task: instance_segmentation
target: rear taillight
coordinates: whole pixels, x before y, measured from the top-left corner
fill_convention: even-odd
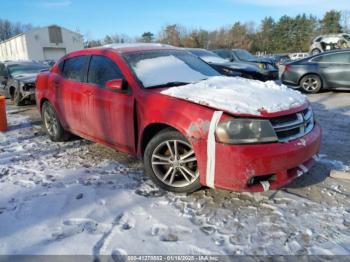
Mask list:
[[[291,70],[291,65],[286,65],[284,71],[285,72],[290,72]]]

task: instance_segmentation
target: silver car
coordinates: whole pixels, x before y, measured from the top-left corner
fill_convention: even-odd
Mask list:
[[[332,49],[350,48],[350,34],[342,33],[340,34],[333,34],[321,35],[314,38],[311,44],[310,51],[311,55],[315,55],[325,51],[334,50]]]

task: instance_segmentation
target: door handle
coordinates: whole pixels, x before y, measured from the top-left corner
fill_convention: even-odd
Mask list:
[[[55,88],[58,88],[59,86],[59,81],[54,81],[53,84]]]
[[[87,91],[83,92],[85,95],[90,96],[92,95],[92,91]]]

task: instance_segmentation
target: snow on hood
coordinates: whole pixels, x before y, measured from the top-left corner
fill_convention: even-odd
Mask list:
[[[241,69],[245,70],[258,71],[258,67],[254,65],[242,63],[230,62],[232,63],[227,63],[228,66],[233,69]]]
[[[173,87],[160,92],[163,94],[182,99],[188,100],[199,104],[203,104],[221,110],[235,114],[246,114],[260,116],[262,111],[270,113],[282,111],[301,106],[307,102],[306,96],[297,91],[289,89],[286,85],[278,85],[272,81],[264,82],[237,77],[215,76],[202,81],[182,86]]]
[[[38,74],[39,73],[23,73],[25,74],[15,75],[13,78],[19,81],[26,83],[34,83]]]

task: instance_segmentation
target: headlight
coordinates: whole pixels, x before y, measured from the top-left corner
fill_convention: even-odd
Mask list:
[[[267,68],[267,65],[263,63],[259,63],[258,65],[259,69],[264,70]]]
[[[251,119],[229,119],[219,123],[216,129],[216,135],[218,142],[230,144],[242,144],[257,143],[274,142],[278,141],[276,134],[269,120]]]

